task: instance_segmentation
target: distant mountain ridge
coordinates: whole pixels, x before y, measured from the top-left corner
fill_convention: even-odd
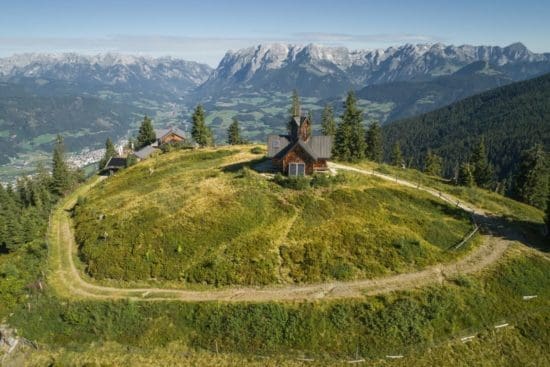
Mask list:
[[[19,54],[4,58],[0,58],[0,81],[28,84],[36,83],[42,85],[52,82],[76,83],[80,89],[76,92],[94,92],[102,88],[113,89],[119,91],[135,91],[141,88],[145,94],[148,89],[160,94],[164,92],[180,96],[188,92],[205,81],[212,71],[211,67],[205,64],[168,57],[158,58],[107,53],[91,56],[72,53],[50,54],[35,54]]]
[[[197,89],[198,97],[216,96],[225,93],[237,93],[244,90],[266,90],[284,92],[297,88],[303,96],[327,97],[338,95],[350,89],[356,89],[370,85],[398,81],[429,80],[442,75],[448,75],[473,62],[482,61],[501,67],[516,79],[524,79],[550,70],[550,53],[539,54],[531,52],[522,43],[515,43],[505,47],[493,46],[448,46],[439,43],[431,45],[406,45],[384,49],[351,51],[344,47],[327,47],[311,44],[305,46],[281,44],[260,45],[227,53],[205,83]]]

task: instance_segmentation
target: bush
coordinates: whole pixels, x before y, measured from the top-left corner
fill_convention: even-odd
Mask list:
[[[307,177],[303,176],[293,177],[287,177],[281,174],[282,173],[277,173],[274,178],[274,181],[279,185],[286,188],[297,190],[304,190],[310,187],[311,180]]]
[[[264,153],[264,149],[258,146],[251,148],[251,153],[254,154],[260,154]]]
[[[314,174],[311,180],[311,186],[314,187],[329,187],[332,183],[331,177],[327,175],[323,174]]]

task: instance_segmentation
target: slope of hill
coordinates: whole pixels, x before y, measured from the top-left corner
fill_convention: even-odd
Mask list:
[[[462,239],[471,227],[467,213],[422,194],[385,182],[351,173],[341,176],[331,185],[302,191],[284,188],[246,168],[234,171],[222,167],[250,157],[246,150],[237,149],[208,152],[178,152],[142,163],[104,182],[92,190],[75,214],[76,237],[88,274],[98,279],[141,280],[157,279],[219,285],[319,282],[324,280],[370,278],[377,275],[401,272],[451,260],[463,253],[444,251]]]
[[[468,65],[452,74],[438,77],[428,81],[405,81],[371,85],[359,90],[356,94],[358,98],[379,103],[386,103],[391,102],[395,106],[381,122],[391,122],[396,120],[421,114],[436,109],[472,95],[512,83],[514,79],[506,73],[503,69],[496,65],[490,65],[484,61],[477,61]]]
[[[524,236],[507,238],[500,237],[516,224],[508,222],[506,228],[494,236],[483,234],[479,236],[509,243],[498,262],[473,275],[442,271],[446,265],[439,266],[431,286],[419,287],[418,283],[400,291],[371,295],[367,292],[348,299],[323,300],[324,294],[334,291],[332,280],[326,283],[325,291],[302,302],[274,301],[243,302],[233,298],[219,302],[185,302],[177,296],[166,302],[164,297],[173,290],[160,288],[158,280],[153,280],[155,299],[135,282],[125,283],[131,296],[123,297],[115,292],[122,282],[108,281],[110,288],[95,294],[93,279],[84,278],[84,286],[72,288],[72,274],[67,271],[56,272],[55,247],[41,246],[41,239],[13,253],[0,255],[0,316],[22,336],[41,345],[38,349],[22,345],[2,362],[20,366],[24,360],[31,365],[57,364],[172,365],[206,364],[229,365],[251,363],[277,366],[304,365],[303,358],[321,365],[341,365],[363,359],[369,364],[383,366],[388,364],[387,356],[404,356],[390,362],[399,366],[420,366],[469,364],[508,365],[549,364],[546,349],[550,336],[547,326],[550,268],[547,254],[526,247],[531,243]],[[161,235],[167,223],[178,222],[187,199],[193,199],[193,207],[201,211],[215,202],[211,215],[198,218],[196,223],[205,228],[203,238],[210,240],[208,232],[222,228],[209,226],[222,211],[243,210],[258,213],[262,205],[236,206],[232,199],[221,200],[213,194],[229,188],[208,184],[223,180],[239,193],[241,187],[254,194],[263,189],[277,196],[287,190],[270,186],[268,180],[242,168],[241,162],[256,158],[249,146],[193,152],[173,152],[143,163],[96,185],[92,197],[77,191],[55,211],[68,218],[88,213],[97,227],[115,223],[111,232],[99,232],[107,252],[120,226],[124,227],[143,203],[150,199],[169,210],[169,221],[154,229],[163,246],[173,237]],[[368,197],[374,186],[389,194],[363,204],[370,209],[377,204],[395,214],[383,228],[409,227],[415,231],[424,223],[423,210],[433,205],[431,195],[420,209],[417,201],[422,197],[386,182],[388,186],[365,175],[351,175],[331,186],[287,192],[276,210],[283,210],[291,204],[304,206],[300,216],[312,227],[321,220],[338,221],[348,215],[354,228],[361,229],[361,223],[381,214],[372,210],[355,219],[358,204],[353,203],[342,215],[325,210],[335,192],[357,193],[353,198]],[[130,190],[134,195],[117,203],[131,210],[127,218],[116,215],[117,222],[94,202],[95,198],[106,202],[110,194]],[[136,270],[147,272],[147,266],[162,272],[154,241],[134,248],[135,254],[142,254],[145,267]],[[375,251],[353,256],[380,260],[386,246],[377,244]],[[412,170],[399,170],[428,186],[434,180]],[[235,241],[223,249],[223,254],[230,247],[241,250],[244,237],[234,233]],[[198,190],[177,190],[193,177],[199,184]],[[306,269],[317,263],[331,264],[332,258],[322,258],[313,263],[304,256],[303,265]],[[164,248],[168,256],[181,256],[175,242]],[[209,251],[209,241],[204,241],[195,255],[200,259]],[[264,264],[260,259],[271,254],[261,251],[252,259],[256,267]],[[54,279],[64,283],[70,293],[58,292]],[[533,211],[536,223],[540,221],[541,211],[515,203]],[[444,219],[453,222],[453,215],[446,206]],[[408,262],[421,260],[414,252],[409,252]],[[129,178],[137,180],[125,189],[121,183]],[[139,222],[141,231],[154,215]],[[414,214],[410,221],[402,211],[402,207]],[[391,256],[382,265],[399,260],[399,256]],[[160,185],[151,190],[138,184],[153,186],[153,181]],[[200,289],[190,293],[208,293],[213,289]],[[303,227],[297,219],[297,236]],[[247,287],[261,293],[264,287]],[[68,210],[74,202],[79,202],[74,211]],[[181,201],[169,195],[173,189]],[[66,252],[67,258],[75,260],[70,250]],[[375,228],[367,227],[367,232],[377,233]],[[461,338],[474,336],[466,344]],[[50,235],[59,233],[53,225]],[[538,295],[526,301],[524,295]],[[502,203],[508,205],[511,201],[503,198]],[[361,249],[361,245],[354,242],[354,248]],[[219,252],[216,259],[225,261]],[[162,195],[149,195],[152,190]],[[250,254],[237,252],[244,258]],[[232,223],[224,229],[235,228]]]
[[[426,114],[397,122],[384,126],[384,142],[388,154],[395,142],[399,141],[405,155],[420,165],[428,147],[446,160],[446,168],[448,173],[455,167],[457,162],[466,161],[472,148],[479,140],[480,136],[484,136],[490,159],[495,166],[498,174],[502,178],[509,176],[519,159],[521,151],[530,148],[536,143],[542,143],[548,152],[550,148],[550,73],[537,78],[509,85],[474,96]]]

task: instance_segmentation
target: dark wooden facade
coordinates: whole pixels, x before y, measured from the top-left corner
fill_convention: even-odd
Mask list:
[[[292,121],[292,127],[289,135],[272,135],[268,136],[268,157],[272,158],[272,162],[274,166],[283,173],[291,176],[300,175],[310,175],[317,171],[324,171],[328,170],[327,160],[331,157],[332,145],[332,137],[326,136],[311,136],[311,125],[309,119],[304,116],[299,117],[294,117]]]

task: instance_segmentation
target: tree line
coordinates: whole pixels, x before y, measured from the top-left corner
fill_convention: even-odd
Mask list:
[[[391,148],[388,159],[384,159],[384,147],[383,130],[377,121],[371,122],[365,130],[363,112],[358,108],[354,92],[350,90],[344,103],[344,110],[337,124],[332,106],[328,104],[323,108],[321,131],[324,135],[334,136],[333,157],[341,161],[355,162],[366,159],[379,163],[388,163],[397,167],[414,167],[419,168],[428,175],[447,178],[456,184],[469,187],[475,186],[507,195],[518,200],[543,210],[547,210],[547,204],[550,199],[550,162],[549,155],[541,144],[536,144],[521,153],[519,160],[519,167],[512,177],[506,180],[499,180],[495,172],[495,168],[489,159],[484,136],[479,137],[477,142],[462,161],[458,162],[449,176],[444,174],[444,159],[429,148],[426,149],[419,165],[414,164],[415,160],[411,157],[405,157],[401,149],[400,140],[396,141]],[[299,110],[299,99],[296,92],[292,96],[291,112]]]
[[[63,138],[58,134],[52,153],[52,168],[51,173],[40,163],[37,168],[36,175],[19,178],[14,185],[0,186],[0,253],[13,252],[24,244],[42,238],[45,232],[50,211],[54,203],[69,192],[77,185],[85,179],[82,170],[70,168],[65,159]]]

